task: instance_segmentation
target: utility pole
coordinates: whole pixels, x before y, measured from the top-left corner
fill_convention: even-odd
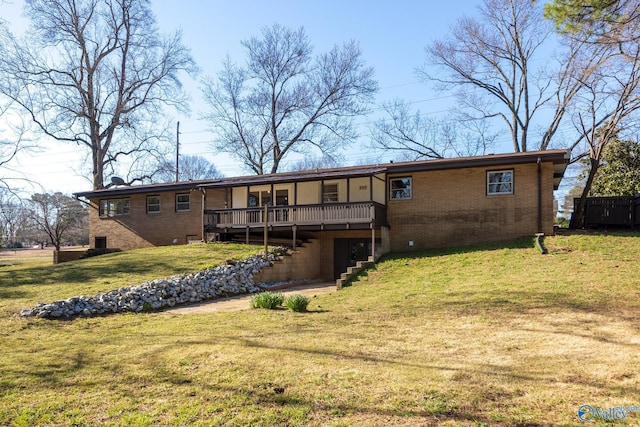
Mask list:
[[[178,182],[179,180],[179,140],[180,130],[179,132],[180,127],[180,123],[178,120],[177,124],[176,135],[176,166],[175,181]]]

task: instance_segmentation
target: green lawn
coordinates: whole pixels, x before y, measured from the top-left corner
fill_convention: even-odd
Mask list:
[[[0,269],[0,425],[30,426],[35,425],[219,425],[418,426],[429,425],[492,426],[583,425],[576,413],[582,403],[603,408],[640,405],[640,234],[555,236],[545,240],[550,254],[540,255],[530,239],[503,244],[416,253],[396,254],[379,263],[376,270],[341,291],[313,298],[307,314],[283,310],[254,310],[186,316],[169,313],[128,314],[69,321],[27,320],[15,315],[22,307],[79,294],[91,294],[157,277],[193,270],[259,252],[260,248],[237,245],[198,245],[132,251],[56,266],[3,265]],[[640,421],[640,414],[629,414],[627,424]],[[605,425],[601,420],[587,425]]]

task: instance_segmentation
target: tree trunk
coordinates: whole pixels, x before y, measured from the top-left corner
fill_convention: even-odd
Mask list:
[[[103,158],[104,156],[102,152],[98,147],[92,147],[93,174],[92,172],[93,184],[93,190],[98,190],[104,188],[103,163]]]
[[[590,158],[590,169],[588,177],[581,195],[580,199],[573,216],[573,228],[582,228],[585,226],[586,216],[586,200],[591,188],[597,171],[600,163],[598,159],[594,158]]]

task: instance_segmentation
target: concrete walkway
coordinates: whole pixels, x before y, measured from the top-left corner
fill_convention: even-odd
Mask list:
[[[254,294],[242,295],[207,301],[191,305],[171,308],[165,310],[162,312],[173,314],[198,314],[218,312],[227,312],[243,310],[250,308],[250,301]],[[274,292],[281,292],[286,296],[294,294],[300,294],[312,298],[317,295],[333,292],[337,290],[335,282],[323,282],[294,286],[283,289],[274,290]]]

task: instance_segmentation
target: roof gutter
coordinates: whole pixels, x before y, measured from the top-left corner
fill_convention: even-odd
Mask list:
[[[543,200],[542,193],[542,166],[541,162],[542,162],[540,157],[538,157],[537,162],[537,190],[538,202],[537,223],[538,233],[543,233],[542,228],[542,198]]]
[[[522,164],[542,162],[552,162],[555,164],[567,164],[567,150],[547,150],[549,151],[529,152],[481,156],[470,158],[431,160],[427,162],[410,162],[401,164],[395,163],[386,165],[388,173],[402,173],[429,170],[459,169],[462,168],[485,167],[502,166],[508,164]]]

